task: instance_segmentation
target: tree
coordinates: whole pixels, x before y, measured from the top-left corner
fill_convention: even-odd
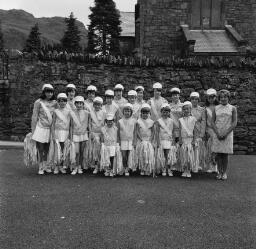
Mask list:
[[[31,29],[30,33],[26,41],[26,43],[24,49],[25,52],[39,52],[41,48],[41,42],[40,37],[41,33],[39,32],[39,28],[37,22]]]
[[[73,14],[72,11],[69,17],[70,18],[65,18],[65,22],[67,26],[67,28],[62,39],[61,40],[62,48],[68,52],[79,52],[81,51],[81,47],[79,43],[81,38],[80,37],[80,32],[76,23],[76,19]]]
[[[90,21],[90,25],[88,27],[88,51],[92,53],[98,53],[104,55],[111,54],[115,54],[119,53],[119,44],[118,37],[120,36],[121,30],[120,24],[121,24],[119,11],[116,8],[115,2],[112,0],[95,0],[95,7],[90,7],[91,13],[89,16]]]
[[[3,51],[4,49],[4,42],[2,29],[1,20],[0,23],[0,51]]]

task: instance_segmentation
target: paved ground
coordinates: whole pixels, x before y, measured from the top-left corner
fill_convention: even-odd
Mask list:
[[[191,180],[185,180],[177,177],[173,178],[144,178],[137,176],[130,178],[113,178],[95,177],[91,175],[75,176],[58,176],[50,175],[37,177],[35,168],[24,168],[22,161],[22,151],[9,150],[0,152],[0,249],[71,249],[75,248],[98,249],[134,249],[138,248],[153,249],[173,248],[214,249],[238,249],[256,248],[256,157],[248,156],[232,156],[232,165],[228,181],[215,181],[213,176],[197,176]]]

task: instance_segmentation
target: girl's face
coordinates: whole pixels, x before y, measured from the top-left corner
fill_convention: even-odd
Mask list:
[[[187,117],[191,114],[191,107],[188,105],[184,106],[183,105],[182,111],[183,109],[183,114],[186,118]]]
[[[112,103],[113,97],[110,96],[106,96],[106,104],[111,105]]]
[[[227,105],[229,101],[229,99],[227,95],[222,93],[221,92],[219,99],[221,104],[223,105]]]
[[[114,122],[113,120],[106,120],[107,127],[110,128],[113,126]]]
[[[191,97],[191,102],[193,106],[193,107],[197,107],[199,102],[199,99],[196,97]]]
[[[159,98],[161,95],[161,89],[154,89],[154,96],[155,98]]]
[[[180,94],[178,93],[173,93],[171,96],[172,102],[177,103],[179,100]]]
[[[168,109],[162,109],[161,114],[164,119],[168,119],[166,118],[170,117],[170,110]]]
[[[53,91],[48,91],[47,89],[45,92],[46,100],[50,100],[51,99],[53,95]]]
[[[67,95],[68,93],[68,98],[72,100],[75,96],[76,91],[74,90],[76,89],[70,89],[69,91],[68,89]]]
[[[150,112],[146,110],[142,110],[141,113],[141,118],[145,120],[146,119],[148,119],[149,115]]]
[[[93,105],[96,112],[100,111],[102,106],[102,104],[98,102],[94,102]]]
[[[78,101],[80,102],[75,102],[75,107],[76,105],[77,110],[82,110],[84,107],[84,102]]]
[[[87,96],[90,101],[94,101],[93,100],[95,97],[95,91],[88,91]]]
[[[61,109],[65,108],[65,107],[67,103],[67,99],[60,99],[62,98],[58,99],[58,102],[59,106]]]
[[[118,99],[122,97],[122,90],[115,90],[115,92],[114,92],[116,97],[118,98]]]
[[[123,109],[123,113],[125,118],[127,119],[131,117],[132,115],[132,110],[128,108],[124,108],[126,109]]]
[[[210,105],[214,105],[215,101],[216,101],[216,96],[214,95],[208,95],[207,98]]]
[[[142,90],[138,90],[137,93],[137,98],[139,101],[143,100],[143,91]]]
[[[128,96],[129,103],[134,104],[136,100],[136,96],[132,95],[134,96]]]

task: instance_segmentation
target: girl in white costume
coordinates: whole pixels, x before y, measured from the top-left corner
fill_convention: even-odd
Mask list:
[[[97,89],[95,86],[91,85],[90,84],[87,88],[87,99],[85,100],[85,104],[84,108],[88,111],[90,112],[92,110],[93,106],[93,101],[96,95]]]
[[[106,103],[107,104],[103,105],[102,110],[107,114],[112,114],[114,117],[115,122],[116,122],[120,119],[121,115],[119,107],[113,100],[114,98],[114,92],[111,90],[106,90],[105,93],[105,97]]]
[[[175,87],[170,90],[171,98],[170,109],[171,107],[171,118],[173,119],[174,123],[174,128],[175,142],[178,143],[179,137],[179,118],[183,117],[182,116],[182,104],[180,100],[180,89],[176,87]]]
[[[114,96],[114,101],[119,107],[121,111],[122,114],[122,109],[124,105],[128,102],[122,95],[123,95],[124,88],[123,85],[119,84],[117,84],[116,86],[115,84],[114,90],[115,98]]]
[[[42,89],[42,94],[40,98],[36,102],[35,100],[33,111],[31,126],[32,132],[32,139],[36,142],[37,148],[39,155],[39,169],[38,174],[42,175],[45,171],[50,174],[51,170],[50,165],[47,165],[47,157],[48,153],[51,134],[50,130],[52,123],[52,115],[54,110],[57,106],[57,102],[54,99],[53,86],[50,84],[45,84]]]
[[[85,164],[84,160],[86,160],[86,158],[84,158],[84,152],[87,148],[88,138],[88,133],[90,130],[90,113],[86,110],[84,108],[84,98],[81,96],[76,96],[74,102],[75,100],[76,110],[74,111],[74,115],[72,115],[72,139],[75,144],[76,154],[76,161],[75,165],[72,165],[72,170],[71,174],[74,175],[78,174],[82,174],[83,172],[82,168]]]
[[[140,104],[138,104],[136,100],[137,100],[137,92],[134,90],[130,90],[128,93],[128,102],[132,105],[133,109],[132,115],[134,119],[138,119],[140,115],[140,111],[141,107]]]
[[[190,178],[191,176],[191,171],[194,171],[195,160],[194,159],[194,153],[193,146],[195,142],[194,139],[194,130],[196,122],[196,118],[191,115],[191,110],[192,106],[191,102],[187,101],[183,103],[183,117],[179,119],[179,133],[180,131],[179,143],[181,147],[180,150],[180,159],[181,163],[182,177],[186,177]]]
[[[137,86],[135,89],[135,90],[137,93],[137,97],[136,102],[138,106],[139,104],[139,111],[138,109],[139,115],[138,117],[139,117],[141,112],[141,108],[144,103],[146,103],[144,99],[143,100],[144,94],[144,87],[142,86]]]
[[[61,154],[63,154],[64,146],[64,144],[70,136],[70,111],[67,107],[67,96],[65,93],[61,93],[57,95],[58,108],[54,110],[53,116],[52,129],[52,138],[54,143],[59,143],[59,145],[61,149]],[[54,168],[54,174],[58,174],[60,172],[59,171],[64,174],[66,173],[66,165],[63,165],[65,158],[61,158],[63,159],[61,163],[53,162],[55,163]],[[57,151],[54,152],[57,153]]]
[[[192,104],[191,115],[195,117],[197,121],[196,121],[194,133],[195,137],[194,139],[195,141],[195,146],[194,150],[195,154],[195,167],[194,172],[196,172],[199,170],[205,170],[205,160],[206,150],[204,141],[206,126],[206,121],[205,108],[198,105],[200,96],[198,92],[192,92],[190,95],[190,99]]]
[[[68,99],[67,100],[67,105],[66,107],[71,110],[75,110],[76,106],[75,108],[74,100],[76,93],[76,86],[73,84],[68,84],[66,87],[66,94]]]
[[[133,154],[132,156],[134,145],[135,147],[134,140],[134,133],[136,121],[137,120],[132,117],[133,111],[133,106],[129,103],[128,103],[124,105],[123,110],[123,118],[119,120],[117,124],[118,132],[118,141],[120,145],[121,149],[122,157],[123,161],[123,165],[125,172],[125,176],[129,176],[129,169],[131,169],[135,171],[134,159]]]
[[[168,103],[166,99],[162,97],[161,98],[162,86],[159,82],[153,84],[154,96],[154,97],[149,100],[148,103],[151,107],[151,118],[153,121],[157,121],[160,117],[161,119],[161,108],[162,104],[167,103]]]
[[[136,144],[136,154],[138,162],[137,162],[141,175],[149,175],[153,173],[153,176],[155,176],[155,157],[153,144],[154,142],[154,122],[150,117],[150,111],[151,107],[147,104],[146,103],[142,105],[141,112],[141,117],[137,120],[135,128],[134,144]]]
[[[106,115],[105,111],[102,110],[103,99],[100,97],[95,97],[93,101],[93,107],[91,111],[91,127],[90,148],[90,157],[91,167],[94,168],[93,174],[97,174],[100,168],[101,148],[100,138],[101,134],[101,129],[104,125],[105,119],[106,119]]]
[[[101,153],[101,170],[105,171],[105,176],[108,176],[113,177],[117,174],[123,174],[122,166],[122,162],[120,150],[119,145],[117,142],[117,128],[114,124],[114,117],[111,113],[107,115],[106,116],[106,121],[105,119],[106,124],[101,129],[101,140],[102,144]]]
[[[207,94],[206,105],[206,159],[205,157],[206,170],[208,173],[217,172],[216,154],[212,151],[212,146],[214,134],[214,131],[212,127],[212,113],[217,105],[218,105],[217,96],[217,91],[214,89],[208,89],[206,93]]]
[[[220,104],[216,106],[213,112],[212,121],[212,125],[214,132],[213,143],[212,148],[213,152],[217,153],[216,157],[218,168],[218,172],[217,179],[227,180],[227,170],[228,164],[229,154],[233,154],[233,131],[237,124],[237,110],[235,106],[229,104],[230,94],[229,90],[221,90],[219,93],[219,98]]]
[[[156,141],[158,150],[157,157],[157,165],[159,164],[160,165],[156,167],[162,172],[162,176],[166,176],[166,175],[168,171],[168,176],[173,176],[172,170],[174,165],[176,164],[176,150],[175,141],[173,140],[174,134],[174,122],[170,117],[170,106],[166,103],[162,105],[161,110],[161,118],[157,121],[155,122],[156,132]]]

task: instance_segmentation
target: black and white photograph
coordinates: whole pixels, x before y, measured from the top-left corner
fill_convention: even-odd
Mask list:
[[[0,249],[256,249],[256,0],[72,0],[1,0],[0,5]]]

